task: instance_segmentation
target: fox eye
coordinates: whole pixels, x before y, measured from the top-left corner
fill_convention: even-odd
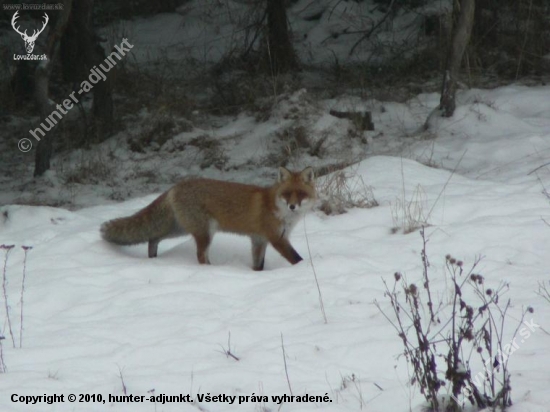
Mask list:
[[[282,197],[287,200],[287,203],[293,197],[300,203],[306,198],[308,197],[307,193],[303,190],[297,190],[293,191],[283,191],[281,194]]]

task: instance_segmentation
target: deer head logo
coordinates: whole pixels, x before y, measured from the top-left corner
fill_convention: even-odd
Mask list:
[[[38,36],[45,28],[49,20],[49,18],[47,14],[44,15],[45,20],[41,29],[37,31],[38,30],[33,30],[33,34],[30,36],[27,35],[26,30],[24,32],[20,32],[19,27],[16,27],[16,20],[19,16],[18,15],[18,11],[16,11],[13,17],[11,22],[14,29],[18,34],[20,34],[25,43],[25,47],[28,54],[32,53],[35,45],[35,42]]]

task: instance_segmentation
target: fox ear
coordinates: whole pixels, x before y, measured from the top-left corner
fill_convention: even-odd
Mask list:
[[[278,182],[282,182],[289,179],[290,178],[292,174],[289,170],[284,167],[279,167],[278,178]]]
[[[309,183],[314,181],[314,171],[312,167],[308,167],[303,170],[302,171],[300,174],[304,182]]]

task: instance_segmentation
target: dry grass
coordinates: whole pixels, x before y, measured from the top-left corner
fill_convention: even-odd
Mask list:
[[[391,206],[392,219],[393,223],[392,233],[396,233],[400,232],[407,234],[425,226],[429,226],[427,217],[425,212],[427,208],[427,202],[425,193],[421,185],[417,185],[409,200],[407,199],[404,192],[401,198],[396,198],[396,200]]]
[[[352,170],[339,170],[329,175],[323,176],[317,180],[317,191],[321,200],[320,210],[329,215],[334,215],[346,213],[349,208],[371,208],[379,205],[370,186],[366,185],[362,177]]]

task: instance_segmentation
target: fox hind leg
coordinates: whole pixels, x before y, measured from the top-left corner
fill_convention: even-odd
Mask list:
[[[155,258],[157,257],[158,247],[158,243],[159,245],[161,239],[150,239],[148,243],[148,257],[151,258]]]
[[[252,244],[253,266],[253,270],[259,271],[263,270],[266,250],[267,245],[267,241],[265,238],[258,236],[251,236]]]
[[[161,241],[165,239],[173,238],[181,236],[188,234],[187,233],[184,228],[179,225],[175,222],[174,222],[171,229],[168,233],[164,233],[161,237],[150,238],[148,241],[148,257],[153,258],[157,257],[158,250],[158,246]]]
[[[194,233],[193,236],[195,240],[197,249],[197,259],[200,264],[210,264],[209,256],[208,254],[209,248],[212,238],[211,233]]]

